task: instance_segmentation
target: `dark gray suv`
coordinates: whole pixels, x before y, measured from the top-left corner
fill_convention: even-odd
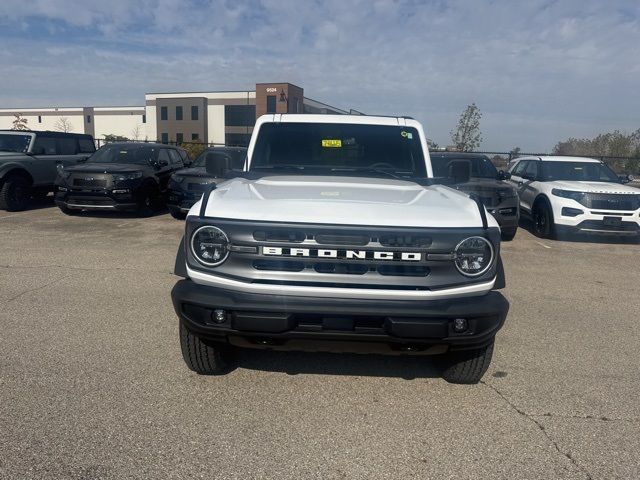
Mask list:
[[[54,190],[54,183],[59,169],[85,160],[96,150],[92,135],[46,131],[20,131],[0,130],[0,209],[10,211],[18,211],[26,209],[33,198],[45,196]]]

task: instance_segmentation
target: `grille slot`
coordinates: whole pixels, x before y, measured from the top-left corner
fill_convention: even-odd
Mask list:
[[[282,260],[255,260],[253,263],[253,267],[258,270],[269,271],[299,272],[304,270],[305,266],[303,262],[298,261]]]
[[[336,245],[359,246],[364,246],[370,243],[370,237],[366,235],[350,234],[320,234],[315,236],[316,243],[324,245]]]
[[[414,266],[392,265],[382,265],[377,268],[378,274],[386,276],[400,276],[423,277],[428,275],[430,271],[429,268],[422,266]]]
[[[253,234],[254,240],[258,241],[279,242],[302,243],[306,238],[306,234],[298,231],[284,230],[264,230],[254,231]]]
[[[324,262],[322,263],[316,263],[314,266],[314,270],[319,273],[340,274],[362,275],[369,271],[369,267],[367,265],[353,264],[348,264],[334,263]]]
[[[380,245],[387,247],[407,247],[426,248],[432,245],[432,239],[426,236],[412,235],[382,235],[379,239]]]

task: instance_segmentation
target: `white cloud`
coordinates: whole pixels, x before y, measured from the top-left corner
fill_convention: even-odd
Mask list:
[[[0,105],[94,104],[141,103],[145,91],[252,88],[255,82],[288,80],[304,87],[307,95],[336,105],[372,113],[411,115],[425,122],[434,140],[447,145],[449,132],[465,105],[475,101],[483,112],[484,148],[503,149],[518,145],[527,150],[547,150],[566,136],[584,136],[614,128],[631,129],[639,128],[640,97],[636,95],[640,62],[640,5],[634,0],[581,0],[514,2],[508,1],[330,0],[320,1],[278,0],[233,1],[229,0],[146,0],[142,1],[4,0],[0,5],[0,38],[5,48],[0,51]]]

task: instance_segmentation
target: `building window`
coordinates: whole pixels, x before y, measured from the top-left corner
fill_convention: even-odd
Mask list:
[[[162,106],[160,112],[160,119],[163,120],[168,120],[168,107],[164,106]]]
[[[142,117],[142,123],[146,123],[146,114],[143,114]]]
[[[229,146],[248,146],[249,142],[251,138],[251,134],[247,134],[227,133],[225,136],[225,144]]]
[[[254,126],[256,119],[256,109],[255,105],[225,105],[225,126]]]
[[[176,112],[175,110],[176,120],[183,120],[183,107],[181,106],[176,106]]]
[[[196,133],[192,133],[191,135],[191,139],[192,141],[196,141],[199,140],[199,135]]]
[[[161,136],[161,142],[165,144],[169,143],[168,142],[168,133],[162,133]]]
[[[276,113],[276,96],[272,95],[268,95],[267,98],[267,113]]]
[[[184,139],[183,137],[183,133],[176,133],[176,143],[179,144],[183,143]]]
[[[198,110],[198,106],[191,106],[191,120],[198,120],[199,113]]]
[[[38,123],[42,123],[42,117],[40,116],[38,116]]]
[[[87,123],[91,123],[91,115],[87,115],[86,117],[87,121]]]

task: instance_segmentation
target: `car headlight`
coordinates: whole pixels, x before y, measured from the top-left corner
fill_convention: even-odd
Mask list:
[[[467,238],[460,242],[456,247],[454,251],[454,262],[459,272],[466,276],[475,277],[484,274],[491,266],[493,261],[494,251],[491,242],[484,238],[476,236]]]
[[[552,189],[552,194],[559,197],[571,199],[580,202],[583,198],[585,194],[584,192],[556,189]]]
[[[191,238],[191,249],[192,253],[198,261],[204,265],[211,267],[219,265],[227,259],[229,252],[229,240],[226,234],[219,228],[212,226],[202,226],[195,231]]]
[[[174,183],[180,184],[187,178],[181,175],[174,175],[172,176],[171,177],[171,181],[176,182]]]
[[[115,174],[114,173],[113,177],[114,182],[119,182],[128,180],[132,180],[140,178],[143,176],[142,172],[131,172],[133,173]]]
[[[502,201],[510,198],[514,198],[518,196],[516,190],[514,189],[502,189],[498,191],[498,196],[500,201]]]

